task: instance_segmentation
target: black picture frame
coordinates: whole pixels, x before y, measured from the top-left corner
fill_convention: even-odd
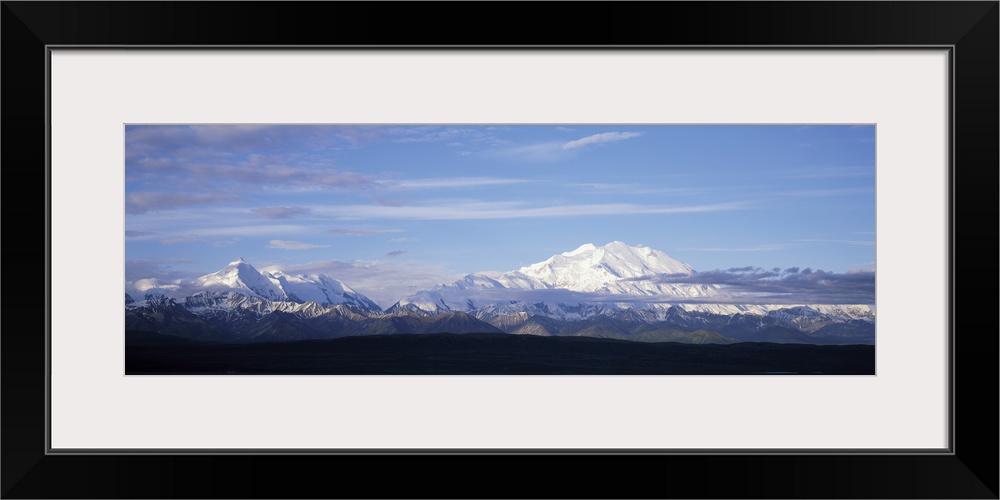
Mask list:
[[[103,2],[2,2],[2,8],[3,144],[0,155],[7,183],[4,218],[10,231],[3,247],[8,292],[3,295],[8,324],[2,335],[2,494],[4,498],[202,498],[415,497],[746,498],[998,498],[996,284],[998,153],[998,28],[999,2],[731,2],[556,3],[543,10],[537,3]],[[857,47],[950,47],[952,64],[952,294],[952,454],[839,454],[549,455],[518,453],[483,456],[429,454],[305,455],[197,454],[49,455],[46,442],[47,297],[49,244],[47,184],[47,46],[127,46],[413,46],[623,46]],[[363,481],[369,471],[377,471],[383,481]]]

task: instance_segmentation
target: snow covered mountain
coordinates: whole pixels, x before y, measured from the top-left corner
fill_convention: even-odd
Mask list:
[[[671,308],[718,315],[750,314],[762,316],[770,312],[795,307],[787,305],[733,304],[726,300],[711,304],[711,298],[721,296],[723,288],[717,285],[669,283],[656,279],[664,275],[681,276],[692,275],[695,271],[691,266],[650,247],[632,247],[618,240],[601,246],[588,243],[574,250],[553,256],[544,261],[492,277],[484,274],[471,274],[455,282],[412,294],[388,309],[389,314],[404,311],[419,314],[437,314],[454,311],[467,312],[480,319],[497,323],[506,321],[502,317],[512,315],[542,316],[563,320],[578,320],[600,315],[612,315],[627,309],[644,310],[649,321],[666,319]],[[853,305],[848,308],[841,306],[817,306],[825,308],[823,314],[839,316],[841,320],[874,318],[868,306]]]
[[[233,291],[245,295],[262,298],[268,300],[277,301],[286,300],[287,294],[269,277],[264,275],[243,259],[241,258],[231,262],[219,271],[199,277],[194,282],[195,287],[201,291]]]
[[[365,296],[357,292],[342,282],[324,274],[289,275],[280,271],[268,272],[269,277],[284,293],[286,298],[293,302],[315,302],[322,305],[344,304],[357,306],[369,310],[380,310],[382,309]]]
[[[630,293],[640,289],[629,287],[629,282],[621,280],[628,278],[638,278],[658,274],[692,274],[695,270],[687,264],[672,258],[663,252],[646,247],[633,247],[619,241],[614,241],[601,247],[588,243],[572,251],[553,256],[544,261],[521,268],[515,272],[555,287],[578,291],[589,291],[608,290],[610,285],[624,293]]]
[[[647,247],[633,247],[619,241],[615,241],[601,247],[588,243],[574,250],[553,256],[544,261],[492,277],[482,274],[471,274],[456,282],[413,294],[391,307],[388,311],[409,310],[434,314],[450,311],[477,312],[476,316],[481,318],[520,312],[563,319],[578,319],[628,308],[669,307],[667,303],[657,303],[656,299],[667,297],[709,297],[717,293],[718,287],[710,285],[689,285],[657,282],[651,278],[662,274],[689,275],[695,271],[692,267],[661,252]],[[738,306],[727,308],[739,313]]]
[[[152,280],[137,280],[147,285],[135,295],[142,297],[168,296],[180,299],[196,308],[239,308],[263,311],[279,310],[286,311],[300,311],[318,306],[322,308],[339,305],[347,306],[366,313],[376,312],[381,313],[382,309],[370,299],[342,282],[324,274],[291,275],[280,271],[266,272],[259,271],[240,257],[218,271],[197,278],[190,283],[172,284],[168,286],[156,286]],[[141,303],[133,301],[131,307],[137,307]]]
[[[323,274],[293,275],[278,271],[262,272],[241,258],[229,263],[219,271],[202,276],[191,281],[162,284],[152,279],[134,281],[135,286],[125,294],[125,322],[127,330],[144,331],[196,339],[228,342],[296,340],[310,338],[330,338],[354,332],[365,333],[366,321],[373,317],[379,317],[384,313],[377,304],[340,281]],[[487,324],[481,323],[487,328],[494,328]]]
[[[650,342],[727,343],[744,341],[823,344],[874,343],[875,314],[867,305],[734,305],[724,286],[676,282],[697,273],[691,266],[649,247],[633,247],[617,241],[600,247],[589,244],[508,273],[473,273],[451,283],[415,293],[385,311],[361,293],[324,274],[293,275],[279,271],[261,272],[242,259],[234,260],[221,269],[188,282],[160,283],[153,279],[137,280],[125,294],[126,329],[223,342],[269,341],[336,338],[342,336],[390,334],[496,332],[550,336],[584,336]]]

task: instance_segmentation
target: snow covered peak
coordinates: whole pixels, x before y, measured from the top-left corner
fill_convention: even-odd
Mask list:
[[[463,289],[504,288],[503,284],[488,276],[482,273],[475,273],[473,274],[469,274],[450,285],[438,285],[438,289],[448,286]]]
[[[634,247],[620,241],[613,241],[601,247],[606,253],[609,253],[618,255],[631,254],[636,254],[646,256],[652,255],[653,250],[645,246],[638,246]]]
[[[388,309],[389,313],[437,314],[450,311],[465,311],[482,320],[504,318],[513,315],[546,317],[574,321],[604,314],[617,314],[630,309],[645,312],[642,317],[663,320],[670,315],[688,311],[725,316],[744,314],[763,316],[770,311],[788,310],[778,316],[809,318],[823,316],[842,321],[874,321],[874,312],[867,306],[818,305],[798,309],[788,305],[734,304],[722,297],[722,285],[663,281],[661,275],[691,275],[696,272],[691,266],[650,247],[629,245],[620,241],[613,241],[600,247],[589,243],[570,251],[555,255],[544,261],[504,273],[474,273],[452,283],[413,293]]]
[[[212,291],[233,291],[270,300],[283,300],[287,298],[283,290],[243,259],[239,258],[215,273],[207,274],[196,279],[194,284],[199,288]]]
[[[662,283],[655,279],[659,274],[693,274],[692,267],[661,252],[647,247],[632,247],[618,240],[601,247],[588,243],[574,250],[555,255],[544,261],[497,275],[481,273],[471,274],[451,284],[438,286],[431,290],[418,292],[400,301],[394,308],[414,306],[427,312],[457,310],[470,310],[493,307],[516,308],[515,303],[536,304],[541,300],[553,304],[564,304],[580,303],[580,297],[572,294],[579,292],[593,292],[613,295],[622,298],[621,303],[628,303],[631,296],[654,296],[700,297],[716,293],[715,286]]]
[[[268,274],[269,279],[284,291],[289,300],[296,302],[314,302],[324,305],[352,305],[363,309],[381,312],[381,308],[365,296],[357,292],[341,281],[333,278],[326,274],[313,274],[291,275],[276,269]]]
[[[646,247],[633,247],[619,241],[613,241],[601,247],[590,244],[584,245],[573,251],[553,256],[547,260],[521,268],[518,272],[556,287],[579,291],[590,291],[602,289],[610,283],[627,278],[649,277],[659,274],[690,274],[694,272],[693,268],[687,264],[672,258],[662,252]]]
[[[271,301],[280,301],[298,303],[314,302],[322,306],[343,305],[353,306],[359,309],[381,312],[381,308],[367,297],[357,292],[344,283],[325,274],[307,274],[293,275],[277,270],[266,272],[259,271],[244,259],[240,258],[231,262],[221,270],[196,279],[193,284],[197,291],[224,292],[235,292],[246,296],[259,298]]]
[[[588,243],[581,246],[574,250],[567,252],[562,253],[563,256],[571,257],[572,256],[587,252],[590,252],[597,249],[598,247],[592,243]]]

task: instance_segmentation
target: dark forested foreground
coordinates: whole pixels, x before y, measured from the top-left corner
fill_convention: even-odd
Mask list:
[[[347,337],[338,339],[246,344],[223,344],[199,342],[173,336],[130,330],[126,333],[125,374],[225,374],[294,375],[317,374],[386,375],[737,375],[764,374],[832,374],[875,375],[875,347],[871,345],[821,345],[760,343],[712,344],[646,343],[584,337],[547,337],[491,333],[449,334],[403,334]]]

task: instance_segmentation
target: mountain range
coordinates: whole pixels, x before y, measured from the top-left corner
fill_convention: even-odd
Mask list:
[[[693,267],[656,250],[615,241],[600,247],[590,243],[517,270],[501,273],[472,273],[456,281],[411,294],[385,310],[344,283],[325,274],[290,275],[279,271],[261,272],[241,258],[214,272],[187,283],[163,285],[151,279],[139,280],[125,295],[126,330],[227,342],[272,341],[402,333],[502,333],[553,336],[585,336],[649,342],[724,343],[748,341],[819,344],[875,343],[875,312],[867,305],[781,305],[735,304],[720,301],[725,289],[718,285],[681,283],[676,278],[695,274]],[[657,278],[664,276],[674,277],[668,282]]]

